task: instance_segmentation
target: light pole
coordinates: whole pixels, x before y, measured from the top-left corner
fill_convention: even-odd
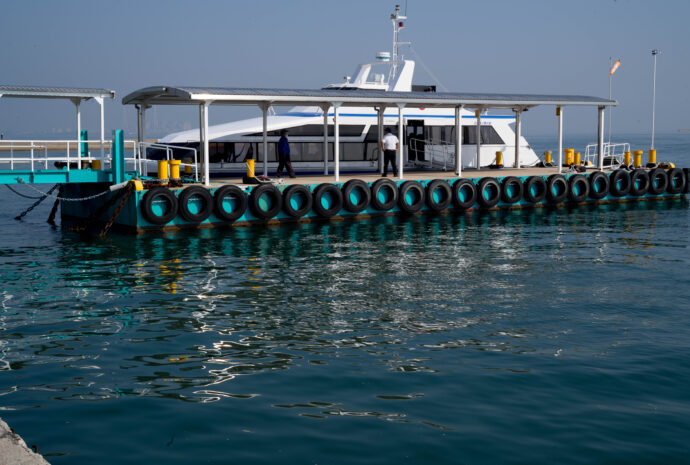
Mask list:
[[[653,151],[654,149],[655,122],[655,107],[656,75],[656,71],[657,55],[662,51],[655,48],[652,52],[654,64],[653,65],[653,87],[652,122],[651,148]]]

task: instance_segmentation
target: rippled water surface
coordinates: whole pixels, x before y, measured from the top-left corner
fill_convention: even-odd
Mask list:
[[[689,461],[690,401],[690,261],[688,256],[690,213],[686,200],[611,206],[463,215],[457,214],[262,228],[242,228],[140,236],[112,235],[102,241],[46,226],[47,204],[18,223],[11,218],[31,202],[2,193],[0,209],[0,415],[54,464],[189,463],[236,464],[269,463],[677,463]]]

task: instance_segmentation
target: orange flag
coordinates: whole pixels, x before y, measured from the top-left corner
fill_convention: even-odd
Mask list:
[[[609,75],[613,75],[619,67],[621,64],[620,60],[617,60],[613,65],[609,72]]]

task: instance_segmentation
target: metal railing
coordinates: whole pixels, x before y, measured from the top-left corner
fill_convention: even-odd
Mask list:
[[[630,151],[630,143],[613,143],[605,142],[602,149],[603,155],[603,165],[606,167],[617,167],[623,164],[624,154]],[[585,164],[591,164],[596,167],[598,163],[598,143],[591,143],[586,146],[584,159]]]
[[[94,158],[89,151],[89,144],[94,144],[100,148],[100,140],[81,141],[77,140],[0,140],[0,166],[9,165],[9,170],[15,170],[17,165],[28,165],[31,171],[35,171],[37,164],[42,165],[45,170],[49,169],[49,162],[64,163],[68,171],[72,168],[72,164],[76,163],[76,169],[82,169],[82,163],[89,163],[95,160],[100,160],[100,155]],[[9,153],[9,157],[2,156],[1,153]],[[87,156],[79,156],[85,151]]]
[[[408,140],[408,151],[424,152],[426,161],[415,161],[418,165],[430,168],[439,168],[445,171],[455,168],[455,148],[453,144],[440,140],[424,139],[426,140],[416,139]]]
[[[135,144],[136,147],[133,159],[126,159],[126,161],[132,161],[135,165],[135,169],[144,176],[148,176],[148,165],[152,164],[156,167],[158,160],[152,159],[147,159],[147,153],[148,149],[161,151],[165,153],[165,160],[169,161],[175,158],[175,154],[178,153],[178,158],[183,160],[179,167],[185,167],[189,166],[193,167],[195,181],[199,182],[199,173],[198,150],[190,147],[180,146],[149,142],[140,142]],[[190,152],[193,156],[193,163],[184,163],[184,160],[187,159]]]

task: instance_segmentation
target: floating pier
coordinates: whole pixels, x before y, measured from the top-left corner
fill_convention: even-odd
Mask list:
[[[234,226],[320,220],[351,219],[381,215],[409,215],[423,213],[521,208],[666,199],[688,194],[690,170],[656,164],[656,152],[650,151],[647,165],[643,166],[641,153],[635,151],[632,165],[629,151],[621,163],[605,162],[603,135],[604,108],[618,103],[610,100],[579,96],[362,91],[358,90],[320,90],[180,88],[160,86],[142,89],[124,97],[123,104],[136,105],[139,131],[137,141],[126,141],[122,130],[113,131],[111,144],[106,144],[102,133],[97,145],[101,154],[91,157],[88,136],[80,130],[76,141],[67,141],[64,152],[51,156],[47,144],[31,141],[0,141],[0,149],[10,150],[10,157],[0,160],[10,167],[0,172],[1,184],[24,184],[42,195],[41,199],[55,197],[53,215],[59,204],[64,226],[97,229],[103,234],[114,228],[132,232],[208,227]],[[251,169],[244,178],[211,178],[209,171],[208,113],[212,105],[257,105],[263,112],[263,154],[268,152],[267,110],[273,105],[312,105],[323,109],[324,133],[324,174],[261,182]],[[453,171],[406,170],[406,150],[404,138],[398,151],[398,172],[389,177],[381,177],[382,161],[369,173],[341,174],[339,164],[339,108],[350,106],[375,108],[382,124],[386,107],[398,108],[398,133],[405,134],[404,107],[455,108]],[[500,151],[492,167],[479,166],[479,155],[474,163],[463,163],[460,109],[475,110],[477,155],[481,147],[481,113],[490,107],[515,111],[516,125],[513,161],[504,160]],[[173,147],[144,141],[145,111],[154,105],[193,105],[199,108],[200,136],[199,157],[195,148],[185,147],[184,161],[174,158]],[[538,105],[555,105],[558,122],[558,148],[555,162],[546,155],[540,167],[522,167],[519,160],[521,112]],[[563,148],[563,116],[566,106],[592,106],[596,108],[598,137],[594,164],[585,164],[573,150]],[[50,92],[39,89],[14,88],[12,96],[34,98],[66,98],[76,102],[93,98],[99,103],[113,91],[50,88]],[[165,158],[158,161],[146,158],[150,147],[162,152]],[[57,194],[37,188],[35,184],[53,184]],[[333,142],[333,163],[328,160],[328,142]],[[157,176],[148,176],[151,164],[158,165]],[[30,155],[15,156],[12,144]],[[267,156],[261,160],[264,175],[268,174]],[[384,126],[379,124],[379,141]],[[329,119],[334,133],[329,135]]]

